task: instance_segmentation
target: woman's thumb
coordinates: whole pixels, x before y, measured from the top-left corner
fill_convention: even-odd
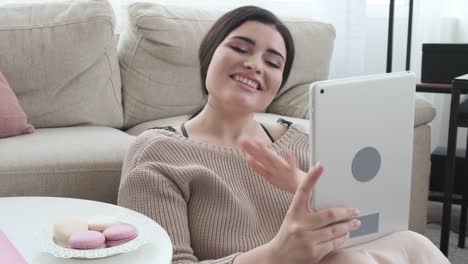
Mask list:
[[[314,186],[321,175],[324,169],[322,164],[319,161],[314,167],[309,170],[303,180],[299,185],[296,192],[291,206],[293,210],[301,210],[305,209],[310,210],[310,205],[309,207],[311,193]]]

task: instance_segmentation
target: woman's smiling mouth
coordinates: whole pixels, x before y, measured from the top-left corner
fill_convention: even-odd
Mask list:
[[[249,88],[247,89],[261,91],[261,87],[259,83],[257,81],[249,79],[240,75],[236,74],[237,75],[232,76],[232,79],[244,86],[246,86]]]

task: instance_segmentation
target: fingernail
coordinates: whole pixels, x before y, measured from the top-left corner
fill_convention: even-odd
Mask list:
[[[315,168],[320,168],[318,167],[322,165],[321,162],[318,162],[315,164]]]
[[[353,226],[355,227],[359,227],[361,224],[362,223],[358,220],[353,220]]]
[[[352,215],[354,216],[358,216],[360,213],[361,212],[357,209],[355,209],[352,211]]]

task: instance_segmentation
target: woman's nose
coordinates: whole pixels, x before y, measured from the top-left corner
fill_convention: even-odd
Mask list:
[[[261,60],[255,57],[256,56],[251,56],[253,57],[250,57],[244,61],[244,67],[252,71],[255,71],[255,73],[261,73],[262,71],[262,69]]]

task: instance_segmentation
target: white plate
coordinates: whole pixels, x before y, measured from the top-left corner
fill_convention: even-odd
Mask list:
[[[132,217],[128,214],[123,216],[114,216],[121,222],[130,224],[136,227],[138,231],[138,236],[134,239],[124,244],[118,246],[101,249],[87,250],[79,250],[67,248],[57,245],[53,240],[53,222],[50,227],[46,227],[42,232],[38,234],[36,241],[38,247],[41,252],[49,253],[56,257],[63,258],[95,259],[108,257],[132,251],[149,242],[150,240],[143,230],[150,228],[152,223],[145,219]]]

